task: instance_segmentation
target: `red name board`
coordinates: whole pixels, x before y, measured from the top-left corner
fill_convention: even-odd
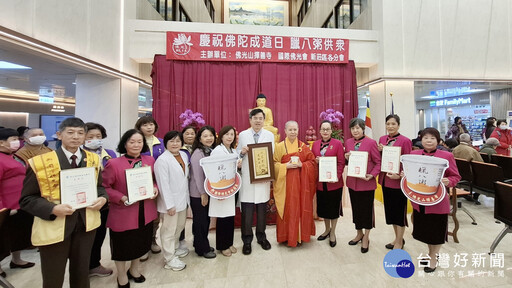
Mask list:
[[[167,59],[178,60],[213,61],[252,61],[275,62],[316,63],[348,63],[348,58],[349,40],[336,38],[302,37],[259,35],[213,33],[180,32],[167,32]]]

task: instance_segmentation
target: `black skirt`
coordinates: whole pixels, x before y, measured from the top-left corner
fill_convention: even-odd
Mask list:
[[[140,258],[150,250],[152,242],[153,225],[153,221],[152,221],[145,225],[144,212],[144,201],[139,201],[139,227],[136,229],[119,232],[110,231],[110,241],[112,260],[117,261],[129,261]]]
[[[353,222],[355,225],[356,230],[367,229],[371,229],[375,227],[374,216],[374,190],[366,191],[356,191],[349,189],[350,198],[352,209]]]
[[[414,210],[413,213],[413,238],[424,243],[432,245],[437,245],[444,244],[447,239],[448,214],[429,214],[421,213],[420,211]],[[422,208],[420,205],[420,209]]]
[[[382,186],[383,192],[384,206],[385,212],[386,224],[391,225],[397,225],[403,227],[408,226],[407,219],[407,199],[399,187],[398,189]]]
[[[12,215],[8,217],[7,221],[9,240],[9,247],[11,252],[20,251],[28,248],[32,246],[31,239],[31,234],[34,216],[24,211],[19,209],[16,214]]]
[[[9,235],[7,227],[7,219],[9,216],[9,210],[5,210],[1,212],[0,213],[0,261],[1,261],[10,254],[9,243],[9,239],[8,235]]]
[[[337,219],[340,215],[343,216],[342,205],[341,206],[343,187],[331,191],[327,190],[327,184],[323,182],[323,190],[317,190],[317,216],[326,219]]]

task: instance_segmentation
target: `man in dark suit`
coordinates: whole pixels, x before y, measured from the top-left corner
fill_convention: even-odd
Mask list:
[[[100,223],[99,210],[109,200],[106,192],[102,185],[101,173],[97,173],[97,191],[98,197],[90,207],[75,210],[68,204],[60,204],[59,182],[60,170],[82,167],[94,167],[99,169],[99,157],[95,154],[79,149],[85,138],[85,124],[80,118],[68,118],[61,123],[57,135],[62,142],[62,146],[57,150],[30,159],[30,166],[25,179],[20,202],[21,209],[35,216],[34,225],[32,233],[32,241],[35,246],[39,246],[41,260],[43,283],[43,287],[62,287],[67,259],[70,258],[69,272],[70,276],[70,287],[90,287],[88,275],[90,255],[95,235],[95,230]],[[45,173],[36,173],[39,171],[45,171]]]

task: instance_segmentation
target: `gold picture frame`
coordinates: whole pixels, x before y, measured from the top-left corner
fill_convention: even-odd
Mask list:
[[[248,153],[250,180],[251,184],[264,182],[275,181],[275,173],[273,159],[272,143],[266,142],[267,143],[251,144],[248,145],[249,150]]]

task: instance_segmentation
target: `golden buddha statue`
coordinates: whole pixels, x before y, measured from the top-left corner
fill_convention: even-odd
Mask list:
[[[262,109],[265,115],[264,127],[263,128],[273,133],[275,138],[275,142],[278,143],[280,140],[280,135],[278,134],[278,130],[277,128],[273,126],[273,116],[272,111],[270,108],[266,107],[266,96],[263,94],[259,94],[256,101],[257,105],[258,106],[252,109],[256,109],[257,108]]]

